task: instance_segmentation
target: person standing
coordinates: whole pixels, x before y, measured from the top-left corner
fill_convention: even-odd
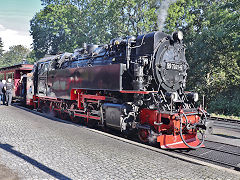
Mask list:
[[[0,106],[1,104],[2,99],[3,101],[3,95],[4,83],[3,85],[2,80],[0,80]]]
[[[6,103],[6,89],[5,91],[6,80],[2,80],[3,86],[4,86],[2,90],[3,94],[2,97],[3,105],[7,104]]]
[[[6,98],[7,106],[11,106],[12,98],[12,91],[14,88],[13,84],[12,83],[12,79],[8,79],[8,81],[5,86],[6,92]]]

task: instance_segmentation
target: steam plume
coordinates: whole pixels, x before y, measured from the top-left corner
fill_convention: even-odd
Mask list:
[[[162,31],[163,29],[164,24],[168,14],[168,9],[171,4],[176,2],[178,0],[162,0],[160,3],[160,7],[158,11],[158,23],[157,21],[159,31]]]

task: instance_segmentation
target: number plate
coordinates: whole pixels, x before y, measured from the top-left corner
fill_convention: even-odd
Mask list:
[[[183,71],[184,66],[182,65],[184,64],[180,64],[172,63],[168,62],[167,64],[166,62],[166,69],[168,70],[172,70]]]

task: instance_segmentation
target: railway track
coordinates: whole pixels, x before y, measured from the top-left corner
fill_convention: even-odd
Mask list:
[[[240,171],[240,148],[239,146],[235,146],[223,143],[206,140],[205,143],[206,148],[202,148],[195,150],[174,150],[174,152],[180,153],[189,157],[193,157],[210,163],[228,168],[233,169],[237,171]]]
[[[206,140],[205,141],[205,148],[200,148],[195,150],[191,149],[175,150],[165,150],[165,151],[178,154],[185,156],[189,158],[194,158],[198,160],[200,160],[223,167],[231,169],[238,171],[240,171],[240,148],[239,146],[235,146],[223,143]],[[110,129],[106,131],[104,131],[104,132],[108,134],[122,138],[124,138],[135,142],[140,143],[137,139],[136,137],[127,138],[122,136],[119,132],[115,130]],[[49,117],[49,115],[34,111],[17,105],[16,107],[47,117],[54,120],[58,119],[58,118]],[[157,147],[159,150],[159,145],[148,145],[144,144],[145,147],[151,149],[151,147]],[[97,131],[101,131],[101,132],[104,130],[97,129]],[[66,120],[59,119],[59,122],[60,121],[64,121]]]
[[[207,120],[213,122],[213,126],[216,127],[224,129],[230,129],[231,131],[240,132],[240,120],[229,119],[216,117],[211,117]]]
[[[227,122],[236,124],[240,124],[240,120],[225,118],[217,117],[215,116],[211,116],[209,119],[209,120],[223,122]]]

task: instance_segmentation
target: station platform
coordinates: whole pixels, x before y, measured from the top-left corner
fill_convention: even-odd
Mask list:
[[[13,179],[82,179],[86,180],[111,179],[109,180],[120,179],[176,179],[239,179],[238,174],[233,172],[212,167],[175,157],[152,150],[138,145],[113,138],[89,129],[85,127],[68,122],[59,120],[55,118],[47,118],[17,107],[0,106],[0,179],[2,174],[9,175],[8,180]],[[3,171],[1,171],[1,166],[4,166]]]

